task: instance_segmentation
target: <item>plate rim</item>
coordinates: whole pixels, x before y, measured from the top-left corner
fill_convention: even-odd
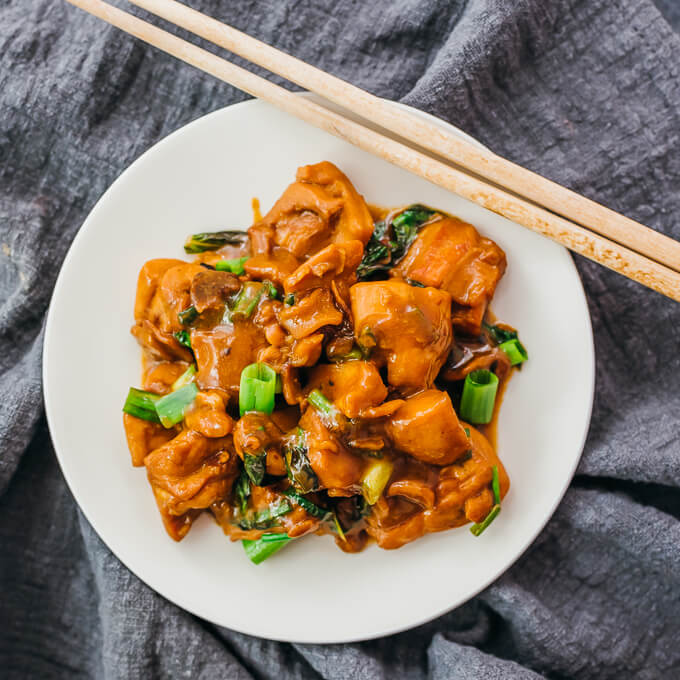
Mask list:
[[[246,99],[217,109],[199,117],[180,127],[152,145],[131,163],[124,168],[97,200],[81,224],[68,249],[61,266],[51,296],[45,322],[45,331],[42,346],[42,368],[41,372],[43,399],[49,434],[62,475],[77,506],[97,536],[120,563],[156,594],[200,619],[209,621],[191,605],[184,602],[179,597],[171,596],[153,586],[115,552],[87,511],[82,507],[74,490],[71,478],[62,460],[60,445],[52,427],[54,397],[48,379],[49,368],[52,357],[50,350],[50,340],[54,332],[54,303],[63,284],[64,274],[89,224],[95,220],[108,194],[116,188],[126,173],[145,160],[148,155],[171,142],[178,136],[209,118],[217,117],[227,110],[261,105],[266,103],[257,99]],[[592,321],[583,282],[573,259],[566,248],[561,245],[559,251],[566,260],[577,285],[579,302],[582,306],[588,334],[588,394],[587,415],[581,435],[578,453],[559,493],[555,497],[545,518],[529,536],[523,546],[507,564],[499,569],[463,597],[445,605],[433,613],[417,618],[405,625],[401,624],[369,635],[352,635],[324,637],[292,637],[264,636],[251,630],[227,626],[211,621],[217,625],[262,639],[282,642],[308,644],[345,644],[388,637],[426,624],[465,604],[496,581],[524,555],[552,518],[568,489],[581,459],[591,425],[595,391],[596,369],[595,345],[592,327]],[[480,142],[455,126],[431,114],[400,102],[384,99],[390,104],[429,120],[438,126],[465,138],[481,148],[487,148]],[[302,92],[298,95],[315,98],[312,93]]]

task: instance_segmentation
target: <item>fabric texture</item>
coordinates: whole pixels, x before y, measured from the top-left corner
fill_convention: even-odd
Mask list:
[[[69,244],[90,209],[116,176],[147,148],[188,121],[244,98],[242,94],[148,47],[59,0],[0,0],[0,609],[0,675],[4,678],[416,678],[680,678],[680,387],[680,306],[584,259],[575,258],[587,292],[596,341],[597,383],[592,425],[576,477],[552,520],[520,560],[477,598],[426,626],[381,640],[337,646],[291,645],[252,638],[199,620],[156,595],[116,561],[79,512],[58,468],[45,423],[40,378],[43,323],[53,285]],[[406,102],[455,123],[498,152],[679,239],[680,232],[680,38],[670,24],[680,25],[676,2],[658,0],[667,20],[649,0],[234,0],[191,0],[192,5],[382,96]]]

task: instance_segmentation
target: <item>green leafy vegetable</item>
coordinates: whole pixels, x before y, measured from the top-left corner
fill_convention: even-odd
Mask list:
[[[219,261],[215,264],[215,269],[219,271],[224,271],[232,273],[236,275],[241,275],[245,273],[244,264],[249,259],[249,255],[244,257],[231,259],[227,259]]]
[[[248,500],[251,494],[251,485],[249,477],[244,468],[241,472],[234,486],[234,492],[240,513],[246,516]]]
[[[181,330],[174,333],[174,336],[181,345],[191,349],[190,333],[186,330]]]
[[[179,321],[182,325],[188,325],[194,321],[198,316],[198,312],[193,305],[178,313],[178,317]]]
[[[160,398],[155,404],[157,413],[161,423],[164,427],[169,428],[183,420],[186,408],[193,402],[198,392],[197,386],[192,382]]]
[[[283,493],[287,496],[311,515],[318,518],[323,519],[328,515],[330,511],[317,505],[292,489],[288,489]]]
[[[287,534],[265,534],[260,539],[254,540],[243,540],[242,543],[247,556],[255,564],[259,564],[277,552],[292,540]]]
[[[483,321],[482,326],[487,332],[493,341],[498,345],[511,340],[518,338],[518,333],[514,330],[501,327],[502,326],[488,324],[487,322]]]
[[[279,524],[276,519],[292,511],[292,507],[288,501],[284,498],[280,498],[268,507],[255,513],[246,514],[238,521],[238,525],[242,530],[261,529],[268,529]]]
[[[499,381],[497,376],[489,370],[484,369],[470,372],[465,379],[460,405],[460,417],[464,420],[474,424],[486,424],[490,422],[493,414],[496,395]]]
[[[308,457],[308,450],[306,440],[306,433],[301,428],[297,428],[297,431],[293,434],[288,436],[284,441],[283,449],[286,466],[287,474],[293,485],[296,491],[302,494],[310,493],[316,491],[319,487],[318,478],[312,467]]]
[[[381,220],[375,224],[373,233],[365,249],[363,258],[357,270],[358,280],[364,280],[376,274],[385,272],[397,264],[400,259],[404,256],[415,239],[420,228],[429,221],[437,213],[424,206],[415,204],[407,208],[387,222]]]
[[[246,473],[254,485],[259,486],[263,481],[266,469],[266,453],[264,452],[258,455],[244,454],[244,468]]]
[[[200,253],[202,252],[216,250],[226,245],[242,246],[248,243],[249,238],[247,232],[239,231],[217,231],[219,232],[200,233],[189,236],[184,245],[185,252],[191,254]]]
[[[125,402],[123,408],[123,412],[141,419],[157,423],[161,423],[156,410],[156,404],[160,397],[159,395],[135,388],[130,388]]]

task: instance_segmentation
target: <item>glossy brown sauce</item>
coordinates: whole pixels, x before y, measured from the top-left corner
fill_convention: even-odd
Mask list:
[[[313,533],[333,533],[341,550],[361,550],[369,539],[390,550],[426,534],[482,520],[493,506],[492,470],[498,468],[502,496],[508,492],[509,478],[495,452],[498,414],[511,370],[507,359],[481,327],[482,320],[493,321],[488,305],[506,265],[503,252],[470,225],[438,211],[420,207],[425,215],[395,260],[368,258],[375,222],[386,221],[395,240],[393,221],[404,214],[404,207],[388,209],[366,204],[347,178],[331,163],[300,167],[296,179],[264,217],[257,199],[252,200],[254,222],[247,241],[231,242],[196,255],[192,264],[178,260],[151,260],[139,276],[133,333],[143,348],[142,387],[156,394],[168,394],[174,381],[195,363],[198,395],[184,414],[184,420],[170,429],[126,415],[125,425],[134,465],[144,465],[168,534],[180,541],[200,512],[209,511],[232,540],[255,539],[265,533],[287,533],[291,538]],[[458,419],[456,391],[472,368],[489,368],[500,378],[492,423],[475,428]],[[277,373],[281,386],[273,414],[238,412],[241,371],[254,362],[264,362]],[[215,271],[218,262],[248,256],[243,273]],[[239,299],[250,289],[261,291],[247,313],[239,312]],[[332,417],[313,403],[313,392],[330,404]],[[192,306],[198,315],[185,325],[177,315]],[[252,459],[262,466],[259,484],[252,481]],[[388,472],[379,484],[370,477],[377,468]],[[189,349],[176,338],[184,332],[191,341]],[[245,474],[248,496],[239,496]],[[264,280],[273,294],[261,293]],[[274,519],[260,518],[281,509]],[[294,491],[303,501],[289,501]],[[397,249],[385,236],[381,242]]]

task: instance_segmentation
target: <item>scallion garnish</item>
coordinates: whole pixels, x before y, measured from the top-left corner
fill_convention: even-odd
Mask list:
[[[198,311],[192,304],[191,306],[182,311],[178,313],[178,317],[179,321],[182,325],[188,325],[194,321],[198,316]]]
[[[175,391],[193,382],[197,371],[196,366],[192,364],[172,385],[171,390]]]
[[[285,296],[284,300],[284,304],[288,306],[293,306],[295,303],[295,295],[292,293],[290,293]]]
[[[465,427],[464,430],[465,433],[468,438],[472,437],[471,436],[471,433],[470,428]]]
[[[244,540],[242,541],[245,552],[249,559],[255,564],[259,564],[277,552],[292,540],[287,534],[266,534],[256,540]]]
[[[232,319],[246,319],[251,316],[264,291],[263,283],[249,281],[244,283],[234,300],[230,314]]]
[[[130,389],[123,407],[123,412],[141,419],[157,423],[161,422],[156,411],[156,404],[160,397],[159,395],[135,388]]]
[[[507,354],[512,366],[520,364],[528,359],[528,354],[526,350],[519,340],[518,338],[514,338],[499,345],[499,348]]]
[[[239,258],[222,260],[215,263],[215,269],[219,271],[224,271],[232,273],[236,275],[241,275],[245,273],[244,264],[250,258],[247,256]]]
[[[239,231],[217,231],[219,232],[201,233],[195,234],[188,237],[184,245],[185,252],[192,254],[208,251],[216,250],[226,245],[231,245],[242,246],[248,242],[249,238],[247,232]]]
[[[181,345],[191,349],[190,333],[186,330],[181,330],[174,333],[173,335]]]
[[[343,419],[342,415],[332,402],[325,397],[318,389],[314,389],[308,394],[307,398],[309,402],[321,415],[325,425],[330,429],[338,429]]]
[[[367,467],[363,474],[361,479],[362,493],[366,501],[370,505],[374,505],[379,499],[392,474],[393,468],[393,463],[385,459],[374,459]]]
[[[460,405],[460,415],[462,419],[474,424],[488,424],[492,418],[498,385],[498,377],[489,370],[484,369],[471,372],[466,377],[464,384]]]
[[[240,379],[239,400],[240,415],[242,416],[249,411],[257,411],[269,414],[274,410],[277,375],[271,367],[264,363],[254,363],[243,369]]]
[[[345,542],[347,541],[344,531],[340,523],[337,513],[333,512],[333,521],[336,531],[341,539]]]
[[[270,281],[266,280],[262,282],[265,294],[271,299],[277,299],[279,294],[277,289],[275,285]]]
[[[494,496],[494,500],[496,505],[500,505],[501,500],[500,491],[500,485],[498,467],[493,465],[492,472],[492,488]]]
[[[476,536],[479,536],[491,523],[500,512],[501,508],[500,504],[495,504],[492,508],[488,514],[482,522],[473,524],[470,528],[471,533]]]
[[[183,420],[186,408],[193,402],[198,392],[197,386],[192,382],[160,398],[156,403],[156,411],[161,423],[164,427],[169,428]]]
[[[242,470],[234,486],[234,493],[241,514],[244,515],[247,513],[247,509],[248,499],[251,494],[251,485],[249,477],[246,472]]]

